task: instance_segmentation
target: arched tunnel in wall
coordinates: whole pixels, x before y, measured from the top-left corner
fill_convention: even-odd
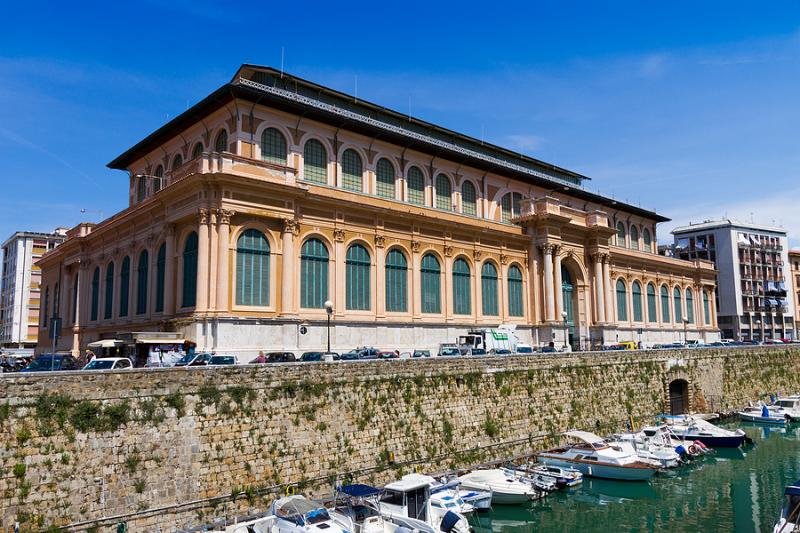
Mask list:
[[[670,414],[675,415],[688,413],[690,411],[689,390],[689,383],[684,379],[674,379],[669,384],[668,389]]]

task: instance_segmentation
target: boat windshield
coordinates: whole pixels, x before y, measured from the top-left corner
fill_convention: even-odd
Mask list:
[[[793,400],[778,400],[776,403],[777,406],[782,407],[787,407],[791,408],[794,407],[795,401]]]
[[[309,524],[313,524],[326,521],[330,519],[327,510],[304,497],[291,497],[278,503],[275,510],[276,516],[299,525]]]

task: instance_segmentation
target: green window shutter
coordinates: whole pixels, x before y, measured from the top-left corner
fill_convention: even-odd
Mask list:
[[[471,314],[471,310],[470,269],[468,264],[464,259],[458,258],[453,265],[453,300],[454,314],[467,315]]]
[[[682,323],[682,303],[681,292],[679,288],[675,287],[673,291],[674,306],[675,310],[675,323]]]
[[[324,303],[328,297],[328,266],[329,256],[326,246],[320,240],[313,238],[304,243],[301,250],[301,307],[305,308],[320,309],[324,308]]]
[[[648,317],[648,322],[657,322],[657,314],[656,291],[655,287],[651,282],[647,287],[647,295]]]
[[[510,316],[519,317],[524,316],[523,297],[523,279],[521,269],[515,265],[512,265],[508,271],[508,311]]]
[[[282,133],[275,128],[270,127],[263,131],[261,137],[261,157],[264,161],[285,166],[287,163],[287,145],[286,140]]]
[[[630,233],[631,249],[635,250],[639,250],[639,232],[637,226],[631,225],[630,229]]]
[[[376,192],[378,196],[386,198],[395,198],[395,177],[394,168],[390,162],[387,159],[383,158],[378,161],[376,168]]]
[[[668,290],[666,286],[662,286],[660,290],[661,294],[662,316],[662,322],[666,323],[671,321],[670,314],[670,310],[669,297]]]
[[[685,292],[686,294],[687,319],[689,324],[694,324],[695,322],[694,316],[693,299],[693,294],[691,289],[687,288]]]
[[[425,190],[424,177],[421,170],[417,166],[412,166],[408,171],[407,176],[408,198],[408,202],[417,205],[424,205],[425,201]]]
[[[632,285],[632,292],[633,320],[636,322],[643,322],[643,318],[642,295],[641,286],[638,281],[634,281]]]
[[[146,313],[147,309],[148,281],[149,258],[149,254],[147,250],[143,250],[140,254],[137,266],[137,291],[136,314],[140,315]]]
[[[226,152],[229,150],[228,143],[228,135],[226,131],[222,130],[218,135],[216,139],[215,146],[215,152]]]
[[[157,254],[156,287],[155,312],[163,312],[164,308],[165,273],[166,259],[166,244],[162,242]]]
[[[462,213],[471,216],[476,216],[477,212],[477,205],[476,190],[471,181],[463,181],[462,188]]]
[[[322,143],[315,139],[310,139],[305,144],[304,148],[303,175],[303,179],[310,182],[324,184],[328,184],[327,169],[328,158],[326,150]]]
[[[192,232],[187,238],[184,246],[183,255],[182,307],[194,307],[196,303],[197,275],[198,259],[198,236],[196,232]]]
[[[105,286],[104,319],[111,319],[113,312],[113,295],[114,273],[114,263],[112,262],[108,264],[106,269]]]
[[[386,257],[385,294],[386,308],[387,312],[407,312],[408,308],[407,303],[407,279],[408,271],[406,258],[400,250],[396,249],[391,249]]]
[[[269,306],[270,250],[269,244],[264,234],[256,229],[248,229],[241,235],[237,241],[236,268],[236,305],[257,306]]]
[[[361,157],[355,150],[347,149],[342,156],[342,169],[343,179],[342,184],[344,189],[361,192],[363,191],[363,167]]]
[[[514,192],[512,195],[512,218],[520,216],[521,210],[521,206],[522,196],[520,193]]]
[[[624,281],[620,279],[616,284],[617,308],[617,321],[624,322],[628,320],[627,295],[627,290]]]
[[[93,273],[91,287],[91,307],[90,320],[95,321],[98,319],[99,302],[100,270],[100,268],[96,267]]]
[[[443,174],[439,174],[436,179],[436,207],[439,209],[450,211],[452,210],[452,187],[449,178]]]
[[[484,316],[496,316],[499,314],[498,309],[498,275],[497,270],[493,264],[489,262],[485,262],[482,267],[481,274],[482,296],[482,312]]]
[[[643,242],[644,250],[648,252],[652,252],[652,245],[651,234],[648,228],[644,228],[642,233],[643,237]]]
[[[371,264],[369,254],[365,248],[357,243],[348,248],[346,255],[346,309],[351,310],[370,310],[370,272]]]
[[[704,290],[703,293],[704,320],[704,323],[707,325],[711,324],[710,307],[709,296],[708,291]]]
[[[422,258],[421,267],[421,305],[423,313],[441,313],[441,270],[439,261],[431,254],[427,254]]]
[[[501,222],[509,223],[513,217],[512,210],[512,195],[509,193],[502,197],[501,202]]]
[[[623,222],[618,222],[617,227],[617,246],[620,246],[624,247],[626,242],[626,231],[625,226]]]
[[[192,153],[192,159],[195,159],[201,156],[203,152],[203,144],[199,142],[194,146]]]

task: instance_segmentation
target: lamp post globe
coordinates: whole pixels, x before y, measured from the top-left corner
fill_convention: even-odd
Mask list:
[[[331,318],[333,311],[333,302],[329,300],[326,300],[323,305],[327,315],[327,348],[326,353],[331,353],[330,340],[330,324]]]

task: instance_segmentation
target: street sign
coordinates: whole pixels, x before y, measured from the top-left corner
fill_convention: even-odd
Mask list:
[[[643,333],[643,328],[638,328],[637,331],[638,335],[642,335]]]
[[[307,328],[305,325],[301,325],[299,329],[300,334],[304,335],[307,334]]]

